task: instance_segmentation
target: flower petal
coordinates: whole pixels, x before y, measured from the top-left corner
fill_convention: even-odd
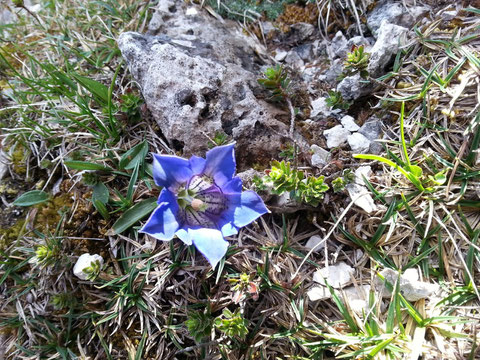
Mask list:
[[[225,255],[229,246],[227,241],[225,241],[220,231],[215,229],[201,228],[197,229],[189,229],[188,231],[191,235],[194,244],[197,249],[204,255],[214,269],[217,264]]]
[[[185,183],[192,177],[193,173],[188,160],[175,156],[153,154],[154,158],[153,165],[153,174],[155,182],[158,186],[174,189],[180,184]]]
[[[221,189],[224,194],[241,193],[242,191],[242,180],[238,177],[234,177],[233,179],[224,184],[221,188]]]
[[[223,236],[225,237],[232,236],[238,233],[238,228],[230,221],[228,221],[223,223],[220,230],[221,230]],[[218,221],[221,222],[222,220]]]
[[[145,233],[157,239],[166,241],[171,240],[180,226],[177,219],[177,215],[179,208],[174,194],[165,188],[164,188],[160,194],[158,201],[159,205],[152,213],[150,217],[140,231],[140,232]]]
[[[216,184],[221,187],[229,181],[231,180],[235,172],[236,166],[235,158],[234,153],[234,144],[228,144],[230,145],[219,146],[212,149],[207,152],[206,157],[206,165],[204,171],[206,175],[212,176]]]
[[[222,230],[226,224],[231,222],[235,227],[240,228],[249,224],[262,215],[269,212],[259,195],[252,191],[246,191],[246,192],[234,194],[227,194],[225,195],[229,203],[227,210],[223,213],[221,218],[218,223],[218,224]]]
[[[189,160],[190,166],[192,170],[194,175],[197,175],[202,174],[205,168],[206,160],[203,158],[193,155]]]
[[[192,241],[191,235],[186,228],[181,228],[174,234],[187,245],[192,245],[193,242]]]

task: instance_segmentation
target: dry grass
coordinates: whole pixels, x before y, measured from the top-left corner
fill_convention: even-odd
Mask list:
[[[230,239],[232,245],[225,260],[213,271],[201,255],[177,241],[158,242],[137,233],[138,227],[119,236],[108,230],[126,208],[110,206],[111,217],[105,220],[90,202],[91,190],[77,170],[65,166],[66,159],[78,159],[113,167],[127,150],[146,140],[152,153],[173,153],[144,111],[141,122],[132,121],[120,107],[122,95],[137,91],[113,44],[120,31],[144,29],[153,4],[123,0],[117,9],[69,0],[38,13],[40,23],[27,16],[12,29],[2,29],[2,56],[9,47],[8,59],[13,68],[5,67],[3,78],[14,91],[2,111],[2,148],[14,160],[14,152],[20,148],[21,162],[27,164],[25,172],[11,171],[13,181],[49,191],[59,200],[39,205],[11,218],[27,218],[15,239],[0,247],[0,359],[74,358],[99,359],[331,359],[344,355],[353,358],[390,358],[459,359],[476,357],[478,291],[480,218],[479,214],[478,111],[479,96],[478,14],[463,11],[452,26],[436,21],[419,28],[391,73],[378,80],[386,85],[375,94],[393,116],[384,142],[389,155],[402,159],[398,120],[400,99],[406,102],[405,127],[410,161],[422,167],[426,176],[445,169],[448,181],[423,194],[394,169],[378,164],[371,182],[380,209],[372,215],[351,207],[336,225],[336,221],[351,202],[343,193],[316,212],[306,210],[290,216],[268,215]],[[312,277],[316,269],[343,261],[354,267],[353,286],[372,285],[368,312],[356,313],[339,291],[326,301],[310,301],[307,293],[314,285]],[[92,117],[72,101],[89,93],[83,88],[69,98],[46,63],[67,74],[77,72],[109,86],[116,70],[120,67],[112,97],[119,138],[109,131],[109,114],[91,97],[88,106]],[[424,281],[441,284],[442,292],[430,299],[405,304],[398,292],[382,300],[381,287],[374,285],[377,272],[387,266],[405,271],[407,266],[418,268]],[[214,326],[199,345],[184,323],[196,313],[205,314],[204,323],[221,317],[225,309],[238,313],[247,321],[248,335],[229,335]],[[102,254],[107,264],[94,282],[77,280],[71,269],[77,257],[85,252]],[[110,190],[113,203],[126,194],[130,176],[99,172],[98,176]],[[137,181],[131,205],[158,194],[147,175]],[[314,233],[326,237],[326,250],[308,255],[304,243]],[[348,1],[341,4],[358,23],[370,4]],[[331,1],[318,1],[321,29],[329,31],[328,12],[336,11]],[[41,244],[53,244],[51,263],[41,262],[35,252]],[[257,290],[234,288],[242,274],[247,274]],[[17,195],[2,193],[4,211]],[[91,132],[86,126],[98,131],[94,118],[106,126],[106,133]],[[36,92],[28,86],[28,80],[35,79]],[[448,84],[441,84],[452,73]],[[334,16],[348,16],[337,11]]]

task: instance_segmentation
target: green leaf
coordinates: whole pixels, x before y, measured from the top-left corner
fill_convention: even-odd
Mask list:
[[[115,223],[113,226],[113,230],[115,234],[119,234],[126,230],[140,220],[152,212],[157,206],[156,198],[152,198],[141,201],[126,211]]]
[[[94,185],[92,195],[92,202],[99,201],[103,204],[107,204],[109,200],[109,191],[107,187],[102,182],[98,182],[98,183]]]
[[[420,178],[422,176],[423,172],[423,170],[418,166],[414,165],[410,165],[409,168],[409,170],[415,177]]]
[[[98,101],[103,105],[107,105],[108,101],[108,87],[101,83],[95,80],[76,74],[71,74],[75,79],[81,85],[91,93],[96,99]]]
[[[72,169],[81,170],[94,170],[106,171],[110,171],[114,170],[110,168],[100,164],[85,161],[81,161],[72,160],[68,161],[65,161],[64,164],[68,167]]]
[[[125,153],[121,158],[119,164],[119,168],[123,170],[124,169],[131,169],[135,168],[137,164],[143,162],[148,152],[148,145],[147,141],[143,141],[132,148]]]
[[[18,206],[25,206],[25,207],[46,202],[49,198],[49,194],[44,191],[40,190],[33,190],[23,194],[19,197],[13,202],[13,205]]]
[[[93,205],[106,221],[107,220],[110,218],[110,215],[104,203],[97,199],[98,200],[93,200],[92,198],[93,202]]]

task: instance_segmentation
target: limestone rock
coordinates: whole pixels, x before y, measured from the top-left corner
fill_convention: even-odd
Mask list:
[[[288,53],[289,52],[282,50],[278,49],[276,50],[275,61],[280,62],[284,61]]]
[[[359,166],[355,171],[355,183],[360,185],[364,185],[364,178],[369,179],[373,172],[372,171],[371,166]]]
[[[369,120],[362,125],[358,131],[361,134],[371,141],[373,141],[380,138],[382,131],[382,126],[381,121],[375,118],[370,118]]]
[[[323,133],[327,140],[327,147],[330,148],[338,147],[346,142],[348,137],[351,133],[341,125],[338,125],[330,129],[324,131],[324,133]]]
[[[290,50],[287,55],[284,62],[295,68],[301,68],[303,65],[304,67],[304,62],[298,53],[294,50]]]
[[[337,89],[341,94],[344,100],[348,101],[355,100],[361,97],[369,94],[372,90],[372,86],[367,82],[361,78],[360,74],[354,74],[356,75],[346,77],[337,85]]]
[[[354,153],[360,153],[360,154],[368,152],[370,145],[371,142],[363,135],[357,132],[347,137],[347,140],[349,145]]]
[[[369,150],[368,152],[372,154],[380,154],[383,150],[381,143],[374,140],[380,139],[382,136],[382,125],[381,121],[374,117],[372,117],[357,131],[371,141]]]
[[[344,69],[344,60],[342,59],[336,59],[331,62],[331,64],[328,69],[320,75],[319,76],[317,80],[322,81],[327,83],[332,87],[336,86],[338,77],[341,75]]]
[[[360,314],[363,312],[367,313],[369,309],[369,304],[368,302],[370,289],[370,285],[361,285],[357,287],[351,286],[343,289],[344,302],[347,302],[350,307],[355,313]]]
[[[310,301],[326,300],[327,299],[331,298],[331,294],[329,290],[326,286],[316,286],[307,291],[307,297],[308,295]]]
[[[350,266],[344,262],[340,262],[334,265],[331,265],[327,268],[323,268],[316,271],[313,276],[313,280],[318,283],[324,284],[326,280],[329,285],[335,288],[342,288],[351,281],[351,277],[354,273],[354,269]]]
[[[367,70],[370,76],[374,77],[378,77],[384,74],[387,66],[399,50],[400,46],[404,44],[408,30],[407,28],[391,24],[384,20],[381,24],[378,30],[378,37],[374,46],[372,47]]]
[[[384,21],[388,23],[410,28],[423,16],[428,12],[429,8],[420,6],[409,6],[407,10],[402,3],[398,2],[394,3],[392,0],[384,1],[386,0],[378,2],[380,3],[367,15],[367,25],[372,32],[373,35],[378,37],[378,33],[381,23]]]
[[[356,124],[354,119],[353,117],[349,115],[345,115],[341,120],[341,124],[348,130],[352,132],[357,131],[360,127]]]
[[[295,51],[303,61],[307,62],[311,61],[313,54],[313,46],[311,43],[308,43],[297,46],[296,48],[294,48]]]
[[[345,58],[346,54],[348,53],[347,40],[343,33],[340,31],[338,31],[332,40],[331,44],[331,48],[333,55],[334,58]]]
[[[312,165],[318,168],[320,168],[324,166],[329,162],[331,158],[331,153],[326,150],[314,144],[310,148],[312,152],[313,152],[311,161]]]
[[[439,290],[439,285],[420,281],[417,270],[412,268],[413,269],[407,269],[400,277],[400,291],[405,298],[409,301],[416,301],[430,297]],[[386,268],[379,273],[382,275],[393,287],[398,280],[398,273],[391,269]],[[375,282],[377,289],[385,285],[380,278],[376,278]],[[391,293],[385,289],[383,293],[383,297],[390,297]]]
[[[233,22],[215,22],[201,10],[197,15],[186,15],[187,6],[184,2],[160,1],[159,8],[153,17],[146,35],[130,32],[122,33],[118,39],[118,45],[136,82],[140,86],[146,105],[165,137],[176,151],[183,151],[184,157],[193,154],[202,155],[207,149],[207,135],[211,137],[218,131],[224,132],[236,141],[237,159],[240,168],[250,166],[252,162],[267,163],[271,160],[271,154],[278,153],[288,134],[288,121],[281,122],[279,118],[289,119],[289,114],[258,98],[254,94],[263,91],[256,80],[260,75],[260,61],[254,61],[259,44],[241,33]],[[295,139],[302,149],[308,146],[304,138],[295,132]]]
[[[354,202],[354,204],[370,214],[371,213],[377,210],[377,206],[376,206],[370,193],[366,187],[356,184],[349,184],[344,188],[346,188],[350,197]]]
[[[304,246],[309,250],[314,249],[313,251],[317,253],[325,247],[325,242],[321,236],[317,235],[312,235]]]
[[[317,120],[320,118],[325,118],[331,115],[332,113],[329,106],[327,105],[325,97],[321,97],[311,102],[312,108],[310,115],[310,116],[313,120]]]

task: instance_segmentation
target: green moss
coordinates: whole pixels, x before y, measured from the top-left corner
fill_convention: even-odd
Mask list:
[[[35,222],[35,228],[41,232],[46,233],[54,230],[61,219],[62,214],[69,211],[72,205],[72,200],[68,194],[64,194],[57,196],[45,203],[37,205],[38,209],[39,209],[37,215]]]
[[[18,143],[15,144],[15,149],[11,155],[12,167],[13,171],[19,175],[25,175],[27,171],[26,161],[28,156],[28,151],[22,144]]]
[[[12,242],[16,240],[22,235],[25,223],[25,219],[19,219],[11,226],[0,228],[0,250],[5,250]]]

